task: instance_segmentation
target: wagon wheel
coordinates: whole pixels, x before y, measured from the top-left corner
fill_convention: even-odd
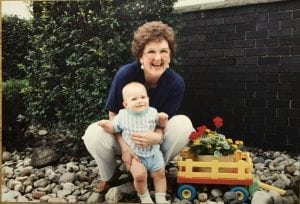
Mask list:
[[[229,191],[234,192],[238,195],[237,196],[239,201],[243,202],[247,201],[249,197],[249,193],[247,189],[241,186],[237,186],[235,187],[234,187]]]
[[[178,190],[177,188],[177,193],[178,197],[182,200],[186,200],[193,201],[196,196],[196,190],[194,186],[186,184],[179,186]]]

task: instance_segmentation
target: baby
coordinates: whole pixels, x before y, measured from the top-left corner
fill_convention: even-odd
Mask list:
[[[147,172],[149,171],[153,180],[155,191],[155,199],[156,203],[169,203],[166,199],[166,190],[167,186],[165,174],[165,164],[162,152],[161,153],[159,144],[148,146],[137,146],[132,142],[131,137],[132,133],[153,132],[156,126],[163,128],[165,127],[168,120],[168,115],[162,112],[158,113],[156,109],[149,106],[149,98],[145,87],[143,84],[136,82],[131,82],[124,86],[122,90],[123,100],[123,105],[125,108],[120,110],[118,114],[111,120],[101,120],[98,124],[106,131],[110,133],[116,133],[121,132],[124,140],[134,153],[141,159],[142,163],[134,159],[133,159],[129,170],[133,176],[134,182],[134,186],[142,203],[153,203],[147,187]]]

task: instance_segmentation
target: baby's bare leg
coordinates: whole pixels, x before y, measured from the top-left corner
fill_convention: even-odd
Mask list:
[[[155,189],[155,199],[156,203],[159,203],[164,204],[169,203],[166,198],[167,183],[166,179],[165,172],[164,168],[161,169],[157,171],[152,172],[151,175],[152,176]]]
[[[150,196],[147,186],[147,170],[144,165],[140,162],[139,162],[134,159],[133,158],[131,165],[130,171],[133,177],[134,181],[134,186],[141,200],[141,203],[153,203],[153,202]]]
[[[158,170],[157,171],[151,172],[151,175],[153,179],[153,183],[155,188],[155,192],[166,192],[167,188],[166,190],[167,183],[166,179],[165,172],[164,168]]]

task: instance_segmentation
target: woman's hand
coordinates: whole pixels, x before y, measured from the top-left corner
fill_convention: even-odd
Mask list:
[[[160,144],[161,141],[163,136],[163,132],[162,132],[161,128],[158,128],[154,131],[156,132],[150,132],[142,133],[140,132],[132,133],[131,141],[136,145],[134,146],[141,147],[148,147],[156,144]]]
[[[140,158],[135,154],[131,151],[130,147],[126,144],[121,135],[118,133],[119,134],[115,134],[116,138],[120,145],[121,149],[122,159],[128,171],[129,169],[130,171],[132,160],[134,159],[139,162],[141,162]]]
[[[130,170],[132,161],[134,159],[139,162],[141,162],[140,158],[135,154],[131,151],[131,150],[128,146],[123,148],[122,149],[122,159],[125,165],[127,170]]]

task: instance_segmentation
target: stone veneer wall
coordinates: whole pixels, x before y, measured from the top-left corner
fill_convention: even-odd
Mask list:
[[[300,1],[293,0],[260,4],[189,12],[180,14],[178,18],[180,29],[178,35],[178,50],[177,54],[181,59],[180,69],[184,70],[183,76],[186,82],[187,88],[184,100],[181,108],[181,112],[188,115],[192,120],[195,127],[202,124],[211,125],[212,118],[217,115],[224,117],[224,126],[221,130],[226,136],[244,140],[245,145],[277,150],[286,150],[300,153]]]

